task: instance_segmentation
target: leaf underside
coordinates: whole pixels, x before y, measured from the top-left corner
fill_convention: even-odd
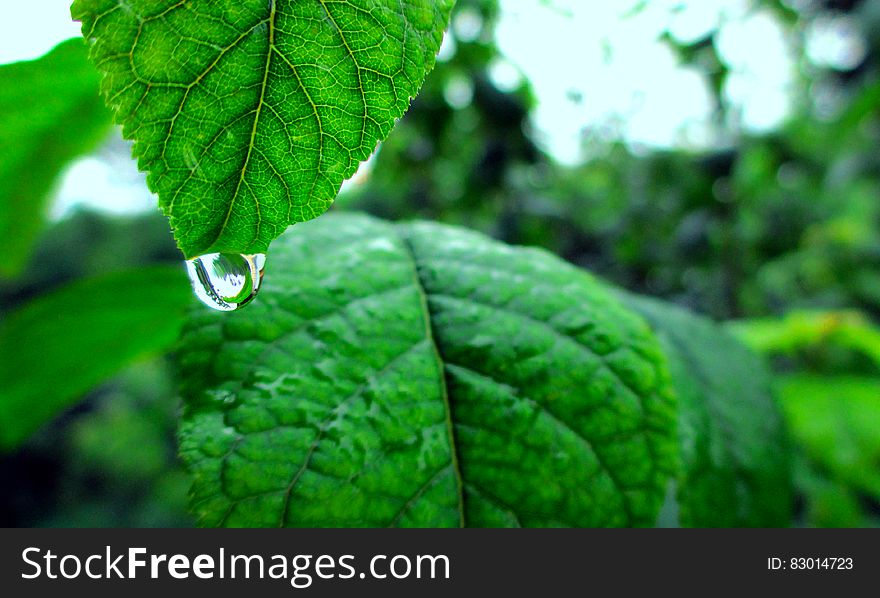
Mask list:
[[[103,74],[102,89],[126,137],[135,140],[134,152],[174,230],[178,244],[187,257],[213,251],[261,253],[288,225],[318,216],[328,208],[344,179],[352,175],[406,110],[433,65],[454,0],[77,0],[72,7],[73,18],[82,21],[83,36],[93,44],[91,57]]]
[[[195,311],[185,331],[179,358],[186,407],[180,430],[181,454],[194,475],[192,506],[204,526],[616,526],[653,524],[679,460],[675,402],[659,346],[645,323],[589,276],[542,251],[510,248],[473,233],[431,224],[392,225],[366,217],[328,215],[277,240],[259,300],[246,310],[226,315]]]

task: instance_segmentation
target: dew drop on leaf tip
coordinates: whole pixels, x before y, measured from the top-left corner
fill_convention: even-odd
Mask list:
[[[266,259],[265,254],[209,253],[186,261],[186,269],[195,294],[205,305],[220,311],[233,311],[239,309],[254,299],[260,287]]]

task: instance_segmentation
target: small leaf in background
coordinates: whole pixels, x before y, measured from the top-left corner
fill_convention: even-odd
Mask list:
[[[511,248],[468,231],[424,223],[397,226],[363,216],[327,215],[276,241],[260,298],[244,311],[226,314],[195,310],[185,332],[179,358],[186,406],[180,432],[181,454],[194,475],[193,509],[204,526],[601,526],[653,525],[678,463],[675,405],[662,354],[648,327],[587,274],[542,251]]]
[[[83,36],[93,43],[92,58],[104,75],[102,88],[127,138],[134,139],[137,158],[170,221],[179,245],[188,258],[209,252],[262,253],[288,225],[318,216],[331,204],[343,180],[352,175],[407,109],[434,62],[454,0],[362,0],[358,2],[314,0],[246,0],[216,2],[77,0],[72,7],[73,18],[83,21]]]
[[[727,323],[727,327],[742,340],[757,351],[767,354],[790,354],[803,349],[823,346],[836,346],[860,353],[880,367],[880,331],[866,316],[854,311],[832,311],[824,312],[794,311],[780,319],[770,318],[746,320]]]
[[[824,376],[808,374],[795,374],[783,378],[780,383],[780,392],[783,405],[792,433],[809,460],[829,479],[880,501],[880,428],[876,425],[880,418],[880,378],[863,376]]]
[[[11,450],[45,422],[70,405],[85,392],[133,361],[168,350],[177,339],[183,320],[184,309],[193,299],[181,268],[157,266],[103,275],[78,281],[37,299],[6,315],[0,325],[0,417],[0,450]]]
[[[0,263],[0,275],[9,277],[17,274],[25,264],[45,220],[50,192],[62,169],[73,158],[91,151],[110,132],[111,118],[99,95],[99,76],[87,58],[87,48],[80,39],[67,40],[38,60],[0,66],[0,217],[0,233],[4,246],[4,256]]]
[[[774,527],[789,525],[793,503],[790,475],[790,446],[785,436],[782,417],[771,391],[772,383],[770,373],[761,359],[719,326],[706,319],[653,299],[621,293],[623,302],[645,316],[656,332],[669,362],[680,407],[680,428],[684,473],[678,492],[679,517],[681,525],[692,527]]]

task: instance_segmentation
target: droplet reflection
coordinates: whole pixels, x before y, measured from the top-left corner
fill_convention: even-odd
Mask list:
[[[234,311],[249,303],[256,295],[259,289],[263,274],[266,258],[265,254],[210,253],[186,261],[186,267],[195,295],[205,304],[214,309],[222,311]]]

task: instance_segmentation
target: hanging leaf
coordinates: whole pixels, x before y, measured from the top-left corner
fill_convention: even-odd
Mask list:
[[[404,113],[433,65],[454,0],[128,0],[77,0],[71,9],[74,18],[82,21],[83,36],[93,44],[91,58],[104,74],[102,89],[127,137],[135,140],[134,152],[173,227],[178,244],[187,257],[209,252],[262,253],[288,225],[318,216],[330,206],[343,180],[350,176]]]

